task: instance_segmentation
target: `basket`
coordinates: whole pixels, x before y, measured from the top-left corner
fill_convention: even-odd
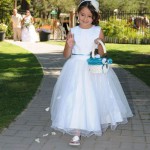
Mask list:
[[[92,51],[92,57],[87,60],[89,68],[89,71],[92,73],[107,73],[110,67],[110,64],[112,64],[112,60],[111,58],[107,58],[107,56],[103,57],[96,57],[95,54],[95,45]],[[98,43],[102,45],[104,52],[105,54],[106,52],[106,48],[102,41],[100,40],[98,40]]]

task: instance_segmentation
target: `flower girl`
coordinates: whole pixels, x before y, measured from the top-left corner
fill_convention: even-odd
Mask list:
[[[83,0],[79,5],[77,10],[78,16],[79,25],[71,29],[71,30],[67,37],[66,44],[64,50],[64,57],[69,58],[65,64],[57,81],[54,89],[51,101],[51,110],[52,128],[67,134],[73,135],[73,137],[69,143],[71,145],[80,145],[80,137],[83,136],[90,137],[88,136],[94,135],[101,136],[104,131],[110,126],[113,131],[117,126],[118,124],[122,124],[127,123],[127,118],[133,116],[122,88],[118,79],[114,71],[110,68],[108,72],[104,74],[94,74],[89,71],[87,60],[90,56],[92,50],[93,44],[97,44],[99,39],[104,40],[104,36],[101,28],[99,25],[99,3],[95,0]],[[97,45],[99,55],[102,56],[104,55],[104,51],[101,45]]]

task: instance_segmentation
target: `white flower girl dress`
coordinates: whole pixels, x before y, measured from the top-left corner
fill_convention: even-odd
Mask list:
[[[71,29],[71,31],[74,35],[75,44],[72,50],[72,54],[65,64],[58,79],[54,89],[51,101],[51,115],[52,123],[51,127],[64,133],[67,133],[71,135],[75,135],[78,130],[82,136],[90,136],[94,134],[100,136],[109,126],[114,130],[117,126],[119,124],[127,123],[127,118],[133,116],[122,88],[118,79],[114,71],[110,68],[107,74],[94,74],[89,72],[87,60],[92,49],[94,41],[99,35],[101,28],[93,25],[90,29],[83,29],[78,26]]]

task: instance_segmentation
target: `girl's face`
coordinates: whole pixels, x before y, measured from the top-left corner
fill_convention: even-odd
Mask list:
[[[85,7],[82,9],[81,10],[78,14],[79,23],[81,28],[90,28],[92,25],[93,20],[92,17],[93,17],[91,11],[86,7]]]

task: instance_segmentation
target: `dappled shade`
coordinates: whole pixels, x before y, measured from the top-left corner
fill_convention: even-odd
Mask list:
[[[17,115],[21,113],[22,110],[26,108],[27,105],[30,101],[34,95],[37,89],[40,84],[43,74],[42,69],[39,63],[34,55],[25,50],[21,48],[18,48],[15,46],[4,43],[3,42],[1,48],[0,53],[1,51],[0,60],[0,130],[11,122]],[[8,48],[8,45],[12,47]],[[14,52],[14,49],[16,49],[16,52]],[[11,51],[12,48],[12,53]]]

